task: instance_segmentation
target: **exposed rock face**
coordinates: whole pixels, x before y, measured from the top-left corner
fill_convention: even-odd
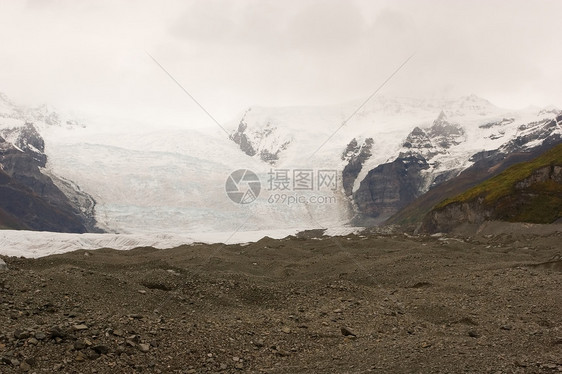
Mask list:
[[[19,127],[7,129],[0,131],[1,135],[6,139],[14,139],[11,141],[14,146],[32,157],[36,162],[39,167],[45,167],[47,159],[47,157],[44,153],[45,149],[45,142],[32,123],[27,122],[22,128],[17,128]]]
[[[292,139],[287,139],[280,135],[276,126],[268,122],[261,131],[251,131],[248,127],[245,114],[241,120],[236,131],[230,135],[230,139],[239,145],[240,149],[249,156],[253,157],[257,155],[264,162],[274,165],[279,160],[279,156],[282,151],[286,150]]]
[[[486,209],[483,204],[483,198],[478,199],[470,202],[457,203],[451,204],[444,208],[444,209],[432,211],[423,222],[420,230],[423,232],[428,232],[432,233],[439,232],[450,232],[455,228],[462,224],[480,224],[487,220],[491,220],[493,216],[493,213],[491,209]]]
[[[237,131],[231,135],[231,138],[235,143],[239,145],[241,150],[245,153],[250,156],[254,156],[256,154],[256,150],[253,147],[245,132],[247,128],[247,124],[242,120],[239,125]]]
[[[450,148],[460,144],[465,141],[465,131],[460,125],[448,122],[445,113],[441,112],[431,127],[424,129],[419,127],[415,127],[406,138],[402,146],[399,157],[414,156],[422,156],[429,163],[433,169],[437,169],[440,165],[440,161],[438,156],[447,154]]]
[[[500,172],[511,164],[527,160],[536,151],[542,152],[562,140],[560,133],[560,127],[562,123],[562,116],[530,122],[519,126],[516,134],[496,149],[473,154],[454,156],[458,145],[466,142],[465,129],[457,124],[449,122],[444,112],[441,112],[430,128],[415,127],[405,139],[396,159],[389,163],[380,165],[369,173],[353,196],[359,214],[376,219],[375,223],[397,214],[399,222],[411,222],[421,218],[433,205],[454,193],[459,193],[487,178]],[[408,181],[390,176],[397,170],[396,165],[411,157],[424,160],[426,166],[407,171],[414,180]],[[494,140],[503,137],[510,125],[514,122],[514,118],[504,118],[497,121],[483,124],[478,127],[488,130],[489,138]],[[428,199],[403,213],[397,213],[427,194]],[[438,193],[432,194],[431,192],[447,181],[453,181]],[[388,189],[392,184],[396,189],[394,198]],[[370,186],[377,183],[380,186]],[[390,222],[396,222],[393,217]]]
[[[424,183],[424,178],[421,172],[429,168],[427,161],[421,156],[412,156],[401,157],[390,163],[380,165],[368,173],[366,178],[361,183],[359,189],[352,195],[359,211],[374,219],[377,223],[385,220],[419,196],[421,188]]]
[[[486,202],[483,195],[465,202],[455,202],[431,211],[422,222],[421,231],[428,232],[449,232],[460,225],[465,224],[480,224],[488,220],[519,221],[527,221],[521,217],[528,217],[524,212],[530,209],[540,208],[539,204],[544,201],[544,196],[553,195],[557,195],[562,188],[562,165],[549,165],[536,170],[528,177],[514,183],[512,193],[492,202]],[[544,221],[543,216],[535,214],[529,221],[537,223],[552,223]],[[553,216],[555,221],[560,218],[559,213]],[[562,200],[562,195],[558,199],[554,196],[555,200]]]
[[[13,142],[8,142],[0,136],[0,216],[2,225],[9,228],[82,233],[88,231],[94,231],[95,221],[93,213],[93,198],[90,205],[81,206],[75,202],[74,205],[54,182],[52,178],[42,173],[42,169],[46,164],[47,158],[44,152],[44,141],[32,124],[26,123],[23,128],[14,128],[2,130],[4,135],[9,137]]]
[[[531,176],[520,181],[515,184],[515,190],[522,190],[528,188],[537,183],[544,183],[549,181],[553,181],[559,184],[562,184],[562,166],[554,165],[549,166],[541,168],[533,172]]]
[[[86,228],[88,232],[101,233],[105,230],[100,229],[95,216],[96,202],[91,195],[82,190],[78,185],[71,181],[55,175],[49,174],[49,176],[55,185],[67,198],[74,209],[80,217],[82,222]]]
[[[471,161],[475,163],[458,175],[449,176],[442,175],[443,180],[438,182],[439,175],[434,182],[435,186],[389,219],[386,223],[397,224],[405,224],[418,223],[422,221],[426,213],[430,211],[432,207],[447,198],[452,197],[461,193],[483,181],[500,173],[510,166],[519,162],[527,161],[541,154],[541,151],[538,149],[533,152],[506,154],[500,153],[496,150],[479,152],[471,157]]]
[[[464,129],[460,125],[447,122],[446,114],[442,111],[431,127],[428,130],[428,135],[434,145],[442,149],[447,149],[454,145],[458,145],[464,141]]]
[[[359,212],[374,220],[375,223],[384,221],[412,202],[431,188],[457,175],[460,171],[455,168],[449,168],[439,172],[432,171],[440,166],[439,156],[447,154],[449,148],[464,141],[465,133],[462,126],[448,122],[445,113],[441,112],[430,128],[415,127],[406,138],[403,143],[399,155],[394,161],[380,165],[368,173],[353,196],[354,201]],[[345,173],[344,175],[344,189],[345,187]]]
[[[372,154],[373,138],[366,138],[363,144],[359,145],[355,137],[348,145],[342,156],[342,160],[347,161],[347,163],[342,172],[342,183],[346,196],[350,196],[352,195],[354,183],[362,168],[364,163]]]
[[[561,135],[555,132],[562,126],[562,115],[560,115],[553,119],[547,119],[522,125],[518,127],[519,134],[517,137],[509,141],[499,148],[499,151],[503,153],[509,153],[516,152],[529,147],[529,144],[546,145],[548,144],[553,145],[559,143],[562,139]]]

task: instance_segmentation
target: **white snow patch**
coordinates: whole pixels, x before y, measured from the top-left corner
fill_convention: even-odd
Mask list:
[[[161,249],[173,248],[181,245],[197,243],[218,243],[231,244],[255,242],[266,236],[276,239],[280,239],[297,233],[300,229],[281,229],[264,231],[258,230],[252,231],[195,233],[173,234],[165,233],[143,234],[76,234],[7,230],[0,230],[0,254],[8,256],[21,256],[31,258],[36,258],[73,251],[81,249],[90,250],[102,248],[110,248],[120,250],[128,250],[139,247],[149,246]],[[334,236],[345,235],[358,232],[361,228],[347,227],[332,227],[326,230],[326,235]]]

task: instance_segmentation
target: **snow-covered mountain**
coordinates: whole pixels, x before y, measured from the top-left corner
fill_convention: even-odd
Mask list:
[[[0,92],[0,118],[2,121],[2,127],[17,127],[24,123],[32,123],[37,127],[43,129],[50,126],[63,127],[69,129],[86,126],[79,120],[70,115],[59,112],[53,107],[46,104],[33,107],[26,106],[15,103],[6,95]]]
[[[0,227],[69,232],[77,232],[96,231],[94,209],[95,203],[88,194],[83,192],[73,183],[49,172],[47,168],[47,156],[45,152],[45,141],[40,133],[54,127],[70,130],[81,126],[77,121],[61,117],[57,112],[46,106],[32,108],[16,105],[4,95],[0,94]]]
[[[479,97],[473,95],[455,99],[424,99],[376,97],[353,116],[361,101],[324,107],[250,108],[224,127],[231,129],[230,138],[212,125],[206,130],[168,128],[165,124],[147,127],[110,119],[88,121],[77,121],[48,107],[26,108],[14,104],[0,95],[0,136],[15,149],[32,157],[42,175],[49,177],[72,205],[79,208],[84,217],[90,215],[97,228],[116,233],[163,233],[228,232],[339,226],[347,224],[357,215],[371,217],[380,222],[417,197],[470,167],[478,159],[494,152],[521,152],[547,142],[560,141],[560,112],[555,108],[530,108],[519,111],[504,110]],[[260,182],[260,190],[248,195],[258,197],[247,205],[231,201],[226,183],[232,171],[246,168],[256,174]],[[249,191],[249,180],[236,177],[233,184]]]
[[[243,137],[244,149],[265,149],[267,154],[276,156],[273,162],[257,152],[247,154],[280,167],[335,167],[341,172],[342,187],[357,214],[375,218],[372,222],[382,222],[414,199],[443,182],[460,174],[487,152],[524,152],[547,142],[558,142],[562,133],[560,111],[553,107],[542,109],[532,107],[517,111],[502,109],[474,95],[453,99],[425,99],[376,97],[353,117],[349,117],[361,103],[353,103],[325,108],[253,108],[245,113],[231,138],[240,146]]]

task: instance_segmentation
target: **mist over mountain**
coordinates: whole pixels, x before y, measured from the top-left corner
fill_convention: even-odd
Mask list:
[[[105,231],[118,233],[230,231],[242,226],[246,231],[380,224],[428,192],[485,159],[505,157],[513,153],[524,153],[560,141],[560,111],[555,108],[530,108],[519,111],[505,110],[475,95],[452,99],[426,100],[422,99],[377,97],[342,126],[360,103],[354,102],[324,107],[248,108],[240,117],[226,124],[229,137],[214,127],[207,130],[171,129],[136,130],[129,125],[120,130],[119,124],[99,128],[76,120],[47,106],[28,108],[16,105],[3,95],[0,107],[0,134],[5,141],[1,168],[11,177],[26,181],[28,188],[42,190],[38,195],[52,204],[64,200],[66,211],[83,226],[61,228],[54,231]],[[256,199],[248,204],[236,204],[226,195],[225,182],[230,174],[237,169],[249,169],[258,176],[261,189]],[[16,219],[13,228],[49,229],[49,226],[34,226]],[[20,154],[29,161],[15,163],[10,160],[10,154]],[[297,177],[310,177],[310,185],[297,187]],[[26,216],[30,214],[12,209],[10,216]],[[11,200],[21,203],[30,199],[25,194]],[[333,183],[323,185],[328,175]],[[31,168],[32,176],[22,177]]]

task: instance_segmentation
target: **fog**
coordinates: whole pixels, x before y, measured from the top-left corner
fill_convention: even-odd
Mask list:
[[[170,74],[221,122],[229,121],[249,106],[323,105],[367,98],[409,55],[416,54],[381,91],[382,96],[457,96],[475,93],[503,107],[518,108],[530,105],[562,107],[561,26],[562,1],[368,1],[332,0],[274,1],[252,0],[222,1],[213,0],[179,1],[108,1],[36,0],[31,1],[2,1],[0,5],[0,91],[25,104],[49,103],[64,109],[89,114],[141,119],[147,122],[174,123],[189,126],[208,124],[210,120],[148,56],[147,52],[160,62]]]

